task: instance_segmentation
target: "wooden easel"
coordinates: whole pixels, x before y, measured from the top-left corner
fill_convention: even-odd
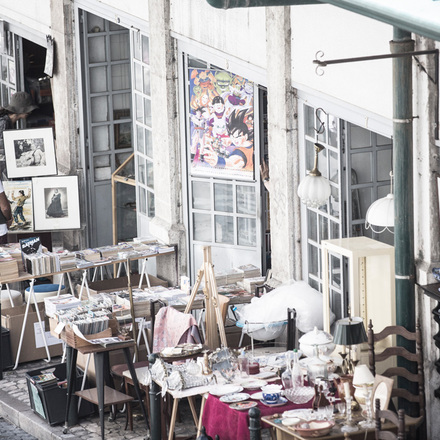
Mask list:
[[[219,306],[217,286],[212,263],[211,249],[210,245],[203,247],[203,255],[204,259],[202,267],[198,271],[196,282],[192,290],[191,295],[184,313],[189,313],[192,307],[193,302],[200,286],[203,277],[205,277],[205,286],[203,290],[205,297],[205,306],[206,336],[205,345],[212,350],[219,348],[219,334],[222,347],[227,347],[226,335],[222,315]]]

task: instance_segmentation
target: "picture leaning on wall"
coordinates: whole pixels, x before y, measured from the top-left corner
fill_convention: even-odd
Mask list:
[[[42,202],[34,205],[35,230],[47,230],[76,229],[80,228],[80,218],[79,201],[78,180],[78,176],[58,176],[56,177],[41,177],[32,179],[32,183],[34,199]]]
[[[6,196],[11,205],[13,221],[9,229],[10,232],[19,233],[25,233],[34,231],[33,212],[32,185],[32,180],[21,181],[12,181],[4,181],[3,184]]]
[[[8,178],[29,177],[45,176],[57,174],[57,170],[54,144],[53,131],[51,127],[20,130],[7,130],[3,132],[7,172]]]

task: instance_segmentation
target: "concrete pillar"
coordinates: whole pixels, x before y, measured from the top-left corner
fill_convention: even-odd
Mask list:
[[[178,244],[177,253],[181,259],[177,267],[172,257],[162,257],[157,259],[157,274],[175,285],[181,273],[186,274],[187,270],[185,232],[182,220],[180,145],[178,131],[176,50],[175,43],[170,34],[170,0],[149,0],[151,89],[152,93],[152,114],[154,167],[155,207],[155,217],[150,224],[151,233],[167,244]]]
[[[84,175],[79,160],[78,114],[78,95],[76,75],[77,71],[76,61],[74,29],[75,24],[73,3],[67,0],[62,1],[50,0],[51,20],[51,35],[55,41],[55,52],[53,77],[51,80],[52,96],[55,115],[55,139],[58,174],[65,175],[78,175],[80,194],[84,194]],[[53,244],[74,250],[86,247],[84,230],[77,231],[66,231],[61,235],[57,235],[60,241]],[[80,198],[82,218],[82,224],[85,224],[85,198]]]
[[[296,192],[298,184],[298,172],[297,115],[296,102],[291,85],[292,81],[291,48],[291,30],[290,7],[272,7],[266,9],[267,61],[268,96],[268,129],[269,151],[269,168],[271,184],[270,200],[271,208],[270,216],[271,220],[272,266],[274,277],[281,281],[286,281],[293,278],[301,280],[300,209],[300,202]]]
[[[436,282],[431,273],[433,267],[440,267],[440,243],[438,199],[437,176],[440,172],[440,154],[439,150],[440,142],[435,140],[435,130],[438,123],[436,116],[436,107],[438,103],[438,85],[432,80],[435,76],[436,60],[433,55],[419,57],[420,64],[427,70],[428,74],[416,65],[415,70],[417,74],[414,89],[416,97],[414,114],[421,116],[414,120],[415,141],[414,162],[415,171],[414,176],[415,232],[414,236],[416,253],[416,279],[419,284],[424,285]],[[427,438],[434,440],[440,440],[440,432],[436,427],[435,421],[440,410],[440,400],[435,395],[433,391],[440,387],[440,376],[434,364],[440,356],[434,337],[439,332],[439,326],[433,319],[432,311],[438,303],[423,294],[423,290],[419,288],[416,305],[417,310],[416,317],[421,320],[423,348],[423,352],[427,354],[424,365],[427,426]],[[435,43],[431,40],[416,36],[416,50],[430,50],[435,48]]]

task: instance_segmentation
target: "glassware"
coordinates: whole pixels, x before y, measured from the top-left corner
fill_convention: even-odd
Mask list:
[[[341,432],[354,432],[359,430],[358,426],[353,422],[352,417],[352,399],[350,394],[347,394],[349,395],[345,397],[346,403],[346,420],[344,424],[341,428]]]
[[[304,386],[304,379],[301,367],[299,363],[298,353],[297,349],[294,349],[293,354],[293,361],[291,373],[292,379],[292,383],[293,387]]]
[[[364,429],[375,428],[375,421],[373,420],[372,413],[371,403],[372,387],[370,386],[371,387],[364,386],[363,388],[364,392],[366,408],[367,419],[364,421],[359,422],[359,425]]]
[[[284,389],[287,390],[293,388],[294,384],[293,385],[292,368],[292,360],[293,356],[291,351],[290,353],[290,351],[286,353],[286,364],[285,369],[281,375],[281,379]]]

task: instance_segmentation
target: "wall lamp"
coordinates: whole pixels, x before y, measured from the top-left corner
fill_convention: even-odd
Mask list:
[[[322,176],[318,168],[318,155],[325,147],[317,142],[315,142],[314,147],[315,151],[314,166],[312,170],[308,172],[308,174],[300,183],[298,187],[298,195],[301,200],[307,207],[316,209],[327,203],[331,193],[331,188],[328,179]],[[321,122],[320,128],[316,130],[317,134],[317,139],[319,134],[323,132],[324,128],[324,122],[321,121],[318,115],[318,110],[324,111],[319,108],[315,111],[317,119]]]

